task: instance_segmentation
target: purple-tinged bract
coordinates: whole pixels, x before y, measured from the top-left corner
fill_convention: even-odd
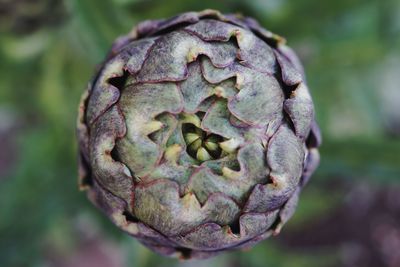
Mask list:
[[[278,232],[294,211],[301,190],[319,163],[320,134],[314,119],[313,103],[306,84],[302,67],[294,52],[286,46],[283,38],[262,28],[253,19],[221,14],[211,9],[200,12],[189,12],[167,20],[147,21],[140,24],[129,34],[118,39],[82,98],[78,127],[80,150],[80,184],[94,204],[106,213],[117,226],[158,253],[185,258],[205,258],[227,250],[248,247]]]

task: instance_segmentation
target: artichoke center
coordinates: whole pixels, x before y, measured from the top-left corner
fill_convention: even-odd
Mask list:
[[[184,138],[186,143],[187,149],[188,154],[192,157],[202,162],[204,161],[216,159],[220,158],[222,154],[222,150],[219,144],[220,142],[224,141],[223,137],[212,133],[209,133],[191,123],[184,123],[182,129]]]

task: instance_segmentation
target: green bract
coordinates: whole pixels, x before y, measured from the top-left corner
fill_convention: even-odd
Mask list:
[[[80,183],[94,203],[109,216],[116,225],[152,249],[164,255],[177,255],[184,258],[205,258],[225,250],[248,247],[279,231],[294,211],[301,189],[318,165],[320,137],[314,118],[313,103],[308,91],[300,63],[293,51],[284,44],[284,39],[262,28],[252,19],[220,14],[216,11],[206,10],[201,12],[189,12],[167,20],[147,21],[140,24],[128,35],[118,39],[82,99],[78,126],[81,166]]]

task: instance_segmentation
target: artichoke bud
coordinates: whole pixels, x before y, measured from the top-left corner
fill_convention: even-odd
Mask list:
[[[228,152],[226,153],[231,153],[233,152],[239,147],[240,143],[238,140],[234,139],[229,139],[229,140],[222,142],[219,143],[219,145],[223,151]]]
[[[197,151],[196,156],[198,160],[203,161],[210,160],[212,157],[211,156],[204,147],[201,147],[197,149]]]
[[[222,173],[224,177],[232,179],[240,177],[240,172],[236,171],[233,170],[227,167],[223,167],[222,169]]]
[[[208,140],[204,142],[206,148],[211,151],[217,151],[219,147],[219,145],[217,143],[210,140]]]
[[[168,161],[176,163],[178,161],[181,151],[182,153],[182,148],[179,144],[175,144],[170,146],[166,149],[165,153],[164,158]]]
[[[191,143],[188,148],[190,152],[193,152],[191,153],[195,152],[200,149],[202,145],[202,141],[201,138],[198,138],[198,139]]]
[[[81,100],[77,129],[79,138],[80,188],[86,190],[90,200],[120,228],[138,239],[151,249],[163,255],[190,258],[207,258],[227,250],[248,247],[279,231],[293,213],[301,191],[318,165],[321,139],[318,126],[314,118],[314,107],[305,79],[303,69],[296,55],[285,43],[283,38],[261,27],[254,19],[222,14],[212,9],[199,12],[188,12],[166,20],[146,21],[139,24],[131,33],[116,40]]]
[[[186,143],[190,145],[191,144],[197,140],[201,138],[197,133],[187,133],[186,135],[185,133],[185,137],[184,135]]]
[[[200,123],[201,123],[200,119],[197,115],[193,114],[189,114],[183,113],[185,114],[181,114],[181,122],[184,123],[188,123],[192,124],[197,127],[200,127]]]

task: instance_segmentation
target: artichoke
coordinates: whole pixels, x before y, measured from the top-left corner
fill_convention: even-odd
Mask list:
[[[314,117],[313,103],[306,85],[303,69],[295,53],[286,45],[283,38],[264,29],[253,19],[232,15],[224,15],[212,9],[199,12],[188,12],[169,19],[142,22],[127,35],[117,39],[81,100],[78,122],[78,133],[80,152],[80,186],[87,191],[89,199],[121,229],[141,241],[144,245],[161,254],[183,258],[206,258],[227,250],[249,247],[273,234],[277,234],[294,211],[301,190],[319,163],[318,147],[321,139]]]

